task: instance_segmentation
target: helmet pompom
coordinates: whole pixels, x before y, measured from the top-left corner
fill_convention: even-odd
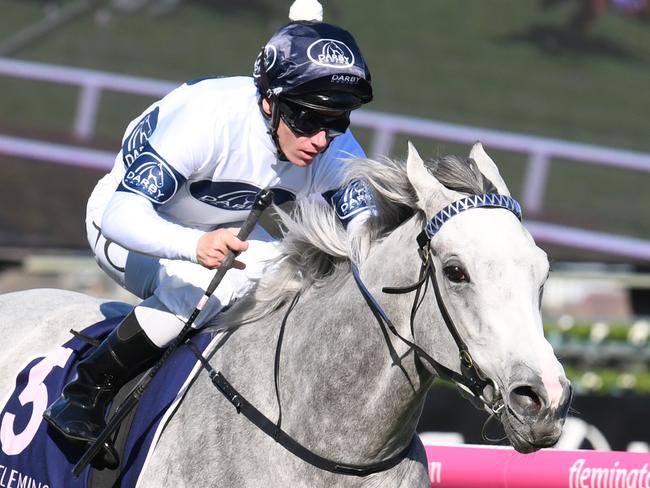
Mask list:
[[[292,21],[312,21],[323,22],[323,10],[322,6],[318,0],[295,0],[289,11],[289,19]]]

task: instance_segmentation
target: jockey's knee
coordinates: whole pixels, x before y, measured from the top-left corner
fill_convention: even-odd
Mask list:
[[[172,312],[154,295],[146,299],[139,305],[135,307],[134,312],[140,326],[151,341],[158,347],[163,348],[176,338],[181,331],[185,322]]]
[[[164,265],[164,275],[160,280],[154,294],[165,307],[180,319],[186,321],[192,313],[204,295],[216,271],[207,269],[200,265],[184,261],[166,261]],[[200,327],[204,325],[225,307],[231,304],[246,293],[252,285],[253,281],[245,270],[230,269],[225,275],[204,306],[202,311],[195,320],[194,327]]]
[[[147,297],[136,309],[136,316],[142,327],[153,343],[160,347],[164,347],[178,335],[201,299],[215,274],[215,270],[210,270],[198,264],[186,261],[162,259],[154,263],[144,257],[139,260],[134,254],[127,265],[126,281],[139,281],[139,285],[128,286],[127,289],[141,297]],[[269,263],[278,254],[277,245],[274,241],[250,240],[249,252],[245,252],[239,257],[248,264],[245,270],[231,269],[226,273],[194,322],[193,326],[198,328],[203,326],[216,316],[222,309],[230,305],[247,293],[253,285],[254,281],[263,275]]]

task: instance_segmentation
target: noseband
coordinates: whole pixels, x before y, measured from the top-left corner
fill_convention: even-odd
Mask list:
[[[519,203],[509,196],[490,193],[491,194],[474,195],[451,203],[436,214],[427,224],[424,229],[417,237],[418,253],[422,261],[418,280],[415,284],[405,287],[383,287],[382,292],[390,294],[402,294],[416,291],[410,317],[411,335],[414,341],[414,324],[417,311],[426,294],[428,283],[432,283],[437,304],[445,323],[459,350],[460,366],[460,374],[446,367],[433,358],[418,345],[399,334],[392,322],[362,281],[357,266],[352,264],[352,272],[359,289],[381,327],[387,328],[399,339],[413,349],[418,356],[426,360],[433,368],[439,376],[456,384],[481,402],[489,413],[498,414],[504,405],[502,399],[491,401],[486,400],[483,394],[485,387],[491,386],[498,392],[498,386],[490,379],[485,376],[474,360],[467,345],[459,334],[458,329],[450,315],[442,297],[436,275],[431,240],[440,229],[443,224],[459,213],[474,208],[501,208],[509,210],[521,221],[522,211]]]

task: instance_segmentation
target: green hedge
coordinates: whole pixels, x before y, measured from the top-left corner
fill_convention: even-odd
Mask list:
[[[569,326],[556,323],[547,323],[544,328],[545,334],[564,366],[567,374],[579,393],[619,394],[629,392],[640,394],[650,394],[650,373],[649,369],[650,345],[645,335],[647,324],[640,322],[633,324],[616,323],[611,324],[601,323],[577,323]]]

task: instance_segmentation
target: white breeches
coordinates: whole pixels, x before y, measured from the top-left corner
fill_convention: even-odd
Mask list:
[[[99,265],[113,280],[132,293],[145,301],[134,310],[142,328],[157,346],[164,347],[176,337],[202,297],[216,271],[191,262],[156,258],[129,251],[101,235],[99,227],[89,220],[87,224],[88,240]],[[204,308],[193,323],[195,327],[202,327],[222,309],[244,295],[253,286],[253,281],[261,277],[269,262],[279,254],[277,242],[258,225],[248,238],[249,248],[237,258],[246,264],[245,270],[229,269]]]

